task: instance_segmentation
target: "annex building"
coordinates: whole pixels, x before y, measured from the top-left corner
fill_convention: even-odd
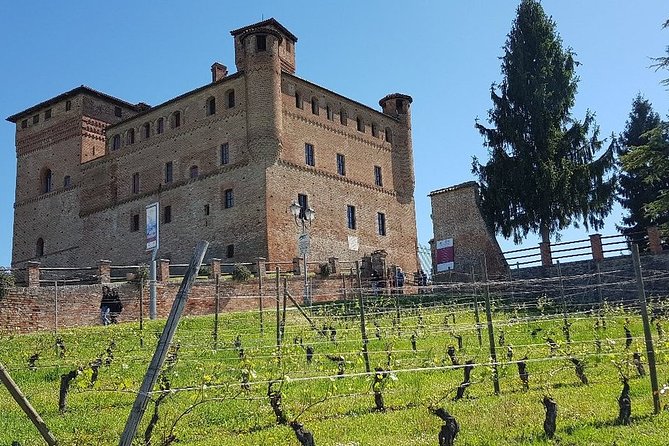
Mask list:
[[[6,118],[16,125],[17,176],[13,236],[12,266],[19,269],[28,261],[39,261],[44,266],[87,266],[107,258],[117,265],[146,263],[144,207],[153,202],[160,202],[160,257],[186,263],[198,239],[211,242],[206,258],[220,258],[227,262],[250,262],[261,256],[271,261],[289,261],[298,255],[297,239],[301,231],[288,207],[294,202],[317,213],[310,229],[310,259],[354,260],[381,248],[388,253],[387,261],[412,272],[417,270],[413,159],[410,114],[411,96],[393,93],[380,100],[380,112],[295,75],[296,37],[273,18],[231,32],[234,41],[236,73],[230,75],[224,64],[212,64],[212,82],[153,107],[140,103],[135,105],[84,86],[73,89]]]

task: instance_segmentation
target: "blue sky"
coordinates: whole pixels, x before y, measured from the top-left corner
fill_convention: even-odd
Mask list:
[[[413,96],[413,138],[416,176],[416,200],[419,241],[424,245],[432,236],[428,192],[473,179],[470,169],[473,154],[486,161],[488,155],[474,126],[475,117],[485,119],[491,104],[488,87],[501,79],[499,56],[516,11],[517,1],[424,1],[307,1],[285,2],[257,0],[248,4],[219,1],[58,1],[37,0],[29,2],[0,2],[0,36],[4,44],[0,57],[0,114],[3,118],[82,84],[131,102],[144,102],[154,105],[209,82],[211,62],[219,61],[234,71],[233,48],[229,31],[269,17],[276,18],[300,39],[296,45],[297,75],[378,109],[378,100],[389,93],[400,92]],[[623,130],[634,96],[641,91],[664,117],[669,111],[669,92],[658,83],[669,74],[649,69],[650,57],[662,55],[669,40],[669,29],[661,30],[661,25],[669,16],[669,3],[664,0],[591,0],[585,1],[543,0],[544,9],[555,19],[565,46],[571,46],[578,55],[580,84],[573,116],[582,118],[587,108],[595,112],[603,137]],[[13,124],[2,120],[0,127],[0,265],[10,264],[16,162]],[[613,234],[622,212],[617,208],[602,233]],[[583,238],[584,232],[566,230],[564,240]],[[503,249],[511,249],[513,244],[500,239]],[[537,237],[531,237],[526,244],[535,245]]]

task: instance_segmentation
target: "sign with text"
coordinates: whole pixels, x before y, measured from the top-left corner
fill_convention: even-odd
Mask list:
[[[442,272],[454,269],[454,252],[453,239],[451,238],[449,239],[441,240],[437,241],[436,248],[436,258],[437,272]]]
[[[158,250],[159,246],[159,203],[157,202],[146,206],[146,251],[151,251]]]

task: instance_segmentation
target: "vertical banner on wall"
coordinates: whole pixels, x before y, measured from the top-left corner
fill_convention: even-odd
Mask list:
[[[159,247],[159,203],[157,202],[146,206],[146,251],[157,251]]]
[[[454,254],[453,239],[451,238],[449,239],[441,240],[437,241],[436,248],[436,256],[437,272],[441,272],[454,269]]]

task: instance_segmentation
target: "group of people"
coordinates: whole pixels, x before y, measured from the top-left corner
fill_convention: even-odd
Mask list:
[[[101,321],[103,325],[117,324],[119,315],[122,311],[123,305],[120,299],[117,288],[111,289],[107,286],[102,286],[102,297],[100,306],[101,316]]]

